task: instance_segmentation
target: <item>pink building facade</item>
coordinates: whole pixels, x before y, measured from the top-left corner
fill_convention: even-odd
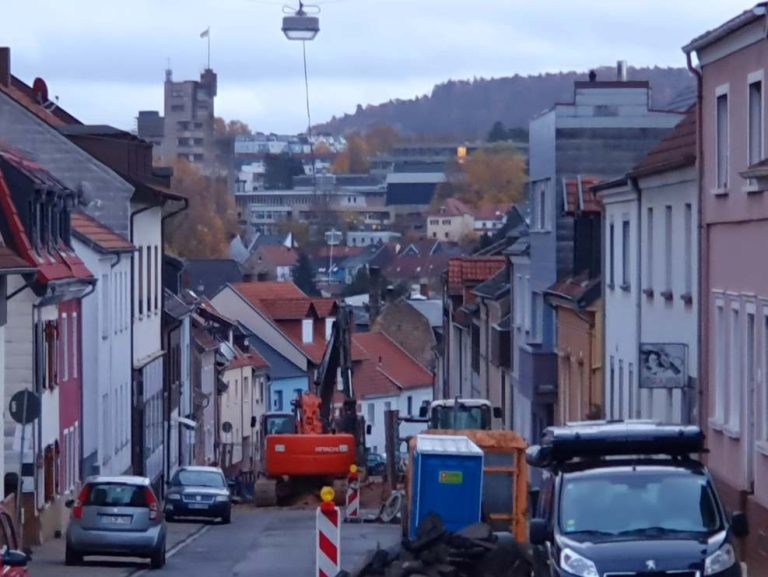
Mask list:
[[[703,391],[701,421],[707,433],[710,452],[707,460],[729,510],[746,511],[752,529],[743,549],[752,574],[768,574],[768,256],[768,179],[759,178],[765,154],[765,133],[766,73],[768,69],[768,40],[764,31],[768,21],[765,6],[761,4],[697,38],[683,49],[699,62],[701,110],[699,142],[701,218],[701,368]]]

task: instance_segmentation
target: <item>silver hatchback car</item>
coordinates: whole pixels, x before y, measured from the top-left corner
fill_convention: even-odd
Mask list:
[[[76,501],[68,501],[67,506],[71,508],[71,519],[67,530],[65,562],[68,566],[82,563],[84,557],[89,555],[149,558],[152,568],[160,568],[165,565],[166,529],[159,502],[147,478],[135,476],[93,477],[87,479]]]

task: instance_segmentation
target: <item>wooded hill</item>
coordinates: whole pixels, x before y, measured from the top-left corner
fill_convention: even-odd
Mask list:
[[[399,99],[376,105],[358,106],[354,113],[332,118],[329,122],[316,126],[317,131],[335,134],[343,134],[353,131],[365,131],[377,125],[388,125],[405,134],[418,134],[469,139],[485,137],[496,120],[512,128],[527,128],[530,119],[555,103],[572,101],[574,81],[588,79],[588,71],[582,72],[568,72],[487,79],[451,80],[435,86],[430,94],[407,100]],[[694,96],[694,79],[686,68],[637,68],[629,67],[628,80],[649,80],[652,88],[652,103],[655,108],[667,108],[672,103],[677,108],[691,103]],[[614,80],[617,74],[614,67],[596,68],[597,80]]]

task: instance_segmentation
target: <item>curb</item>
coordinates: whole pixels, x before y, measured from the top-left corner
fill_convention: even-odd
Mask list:
[[[201,536],[210,529],[212,525],[208,524],[203,524],[178,542],[170,549],[166,551],[166,559],[170,558],[173,556],[183,548]],[[147,567],[142,567],[133,570],[126,574],[125,577],[138,577],[151,571],[151,569]]]

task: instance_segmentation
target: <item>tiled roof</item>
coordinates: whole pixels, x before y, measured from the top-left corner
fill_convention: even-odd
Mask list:
[[[362,254],[365,250],[365,247],[359,246],[333,246],[333,257],[334,261],[339,258],[354,256]],[[314,255],[314,258],[320,258],[322,257],[328,259],[332,249],[328,246],[321,246]]]
[[[447,198],[441,205],[438,210],[431,210],[427,216],[438,217],[442,216],[447,217],[454,217],[461,216],[472,213],[471,209],[461,201],[455,198]]]
[[[558,281],[548,288],[545,294],[548,296],[568,300],[573,302],[580,307],[587,306],[597,298],[600,294],[600,290],[601,281],[600,277],[591,278],[587,272],[583,272],[579,274],[562,279]]]
[[[255,251],[253,255],[249,260],[252,265],[262,261],[273,266],[291,266],[295,265],[298,259],[298,253],[295,249],[283,246],[271,245],[266,245],[258,247]]]
[[[0,244],[0,273],[21,272],[31,272],[36,269],[26,261],[16,254],[13,250],[6,246]]]
[[[599,183],[601,179],[594,177],[578,175],[576,178],[564,178],[563,182],[566,203],[565,210],[567,214],[574,215],[580,213],[597,213],[601,212],[601,203],[592,189],[593,186]]]
[[[503,220],[511,208],[511,205],[502,205],[484,204],[472,209],[472,214],[476,220]]]
[[[247,352],[245,352],[238,350],[235,358],[227,365],[227,369],[241,368],[250,366],[258,368],[268,368],[269,366],[268,362],[255,350],[252,349]]]
[[[306,298],[306,296],[294,283],[271,281],[265,281],[263,282],[251,282],[233,283],[233,288],[248,300],[253,302],[260,300]]]
[[[333,311],[336,304],[335,299],[329,298],[313,298],[312,301],[318,314],[320,318],[325,318],[331,316]]]
[[[353,372],[353,387],[358,398],[363,398],[371,396],[398,395],[400,391],[432,386],[434,376],[425,367],[409,355],[384,333],[354,333],[352,339],[366,353],[366,357],[360,361]]]
[[[209,351],[218,348],[218,343],[214,337],[203,328],[193,327],[192,330],[192,336],[196,343],[202,348]]]
[[[451,258],[448,263],[448,290],[451,295],[461,295],[466,285],[476,285],[488,279],[494,275],[505,266],[506,259],[502,256],[490,256],[486,257],[467,257]]]
[[[135,247],[125,238],[99,222],[90,216],[80,212],[74,212],[71,216],[71,226],[75,236],[99,250],[106,252],[128,252],[133,251]]]
[[[421,278],[432,278],[437,277],[444,272],[451,257],[427,255],[428,256],[404,256],[396,257],[383,271],[386,278],[390,280],[409,280]]]
[[[222,287],[229,283],[241,282],[243,278],[243,272],[238,262],[232,259],[188,259],[184,261],[182,276],[182,285],[196,292],[200,292],[207,297],[211,298],[217,294]]]
[[[478,295],[484,297],[491,298],[495,300],[503,297],[509,290],[508,273],[506,268],[501,268],[496,274],[480,284],[476,286],[473,292]]]
[[[696,136],[697,109],[694,105],[687,112],[683,119],[647,154],[631,172],[632,176],[639,177],[694,165],[696,160]]]
[[[311,300],[306,299],[284,299],[262,300],[256,305],[275,320],[294,320],[307,318],[310,313],[311,307]]]
[[[768,3],[762,2],[753,7],[746,10],[717,27],[707,31],[690,41],[687,45],[683,47],[683,52],[691,52],[705,47],[723,38],[729,34],[750,23],[757,19],[764,18],[755,8],[760,7],[764,8],[768,7]]]

